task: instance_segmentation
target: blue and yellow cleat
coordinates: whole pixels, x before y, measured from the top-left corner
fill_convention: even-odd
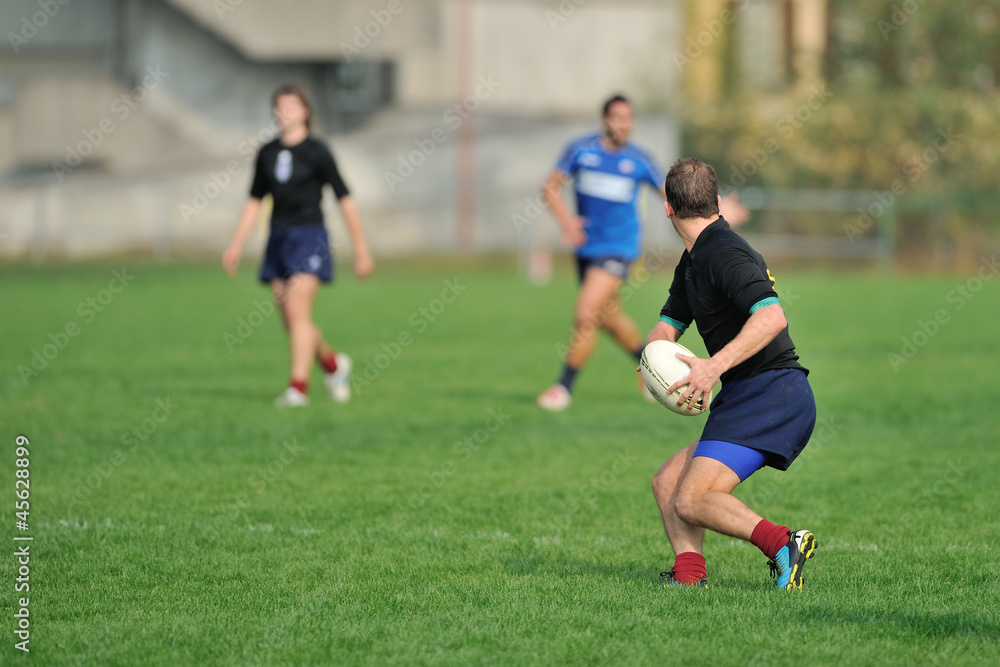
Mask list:
[[[817,541],[813,533],[807,530],[799,530],[788,533],[789,539],[786,545],[779,550],[774,559],[768,561],[771,577],[776,580],[776,584],[779,589],[790,590],[796,589],[801,590],[803,584],[802,569],[807,559],[813,557],[817,546]]]
[[[684,584],[673,578],[673,571],[661,572],[658,584],[661,588],[668,588],[672,587],[683,588],[708,588],[708,582],[707,578],[700,579],[697,583],[691,584]]]

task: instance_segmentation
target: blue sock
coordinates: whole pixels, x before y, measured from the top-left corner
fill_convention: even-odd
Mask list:
[[[564,386],[567,390],[571,392],[577,375],[580,369],[571,367],[565,364],[558,383]]]

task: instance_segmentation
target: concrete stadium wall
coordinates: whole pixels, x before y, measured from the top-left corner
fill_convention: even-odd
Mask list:
[[[387,254],[464,250],[499,251],[521,250],[537,240],[557,244],[555,223],[532,203],[549,168],[569,138],[598,128],[598,105],[609,93],[622,91],[640,101],[653,82],[646,75],[678,26],[676,2],[473,2],[470,15],[473,93],[466,129],[475,125],[475,227],[471,248],[459,247],[455,110],[458,19],[454,2],[405,3],[389,24],[369,26],[388,5],[382,2],[332,3],[303,0],[297,4],[186,0],[100,0],[46,4],[59,12],[41,17],[37,0],[11,0],[0,5],[3,25],[24,26],[27,42],[0,54],[0,194],[0,257],[87,257],[137,249],[163,256],[179,252],[218,253],[228,240],[248,189],[253,151],[274,135],[268,100],[275,86],[291,79],[323,91],[326,63],[345,57],[343,46],[365,30],[378,33],[352,59],[396,61],[398,105],[372,115],[362,130],[332,135],[332,144],[364,216],[376,253]],[[652,150],[665,166],[677,156],[677,128],[669,118],[649,118],[640,121],[635,138]],[[328,216],[340,242],[347,238],[331,201]],[[387,174],[403,174],[406,162],[421,162],[397,184]],[[411,156],[432,140],[433,154]],[[649,219],[662,222],[662,212],[653,205]],[[259,251],[261,237],[256,237],[250,252]]]

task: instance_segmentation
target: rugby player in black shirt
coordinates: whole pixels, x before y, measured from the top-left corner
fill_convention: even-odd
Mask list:
[[[678,404],[696,405],[721,378],[722,388],[711,403],[711,411],[700,440],[686,447],[663,464],[653,478],[653,490],[675,558],[672,571],[661,575],[663,585],[707,585],[707,571],[702,549],[705,528],[751,542],[765,553],[779,589],[797,589],[802,587],[802,567],[818,545],[812,532],[771,524],[731,494],[737,485],[763,466],[786,470],[806,445],[815,424],[816,412],[813,394],[788,333],[787,321],[772,285],[774,281],[763,258],[719,215],[718,185],[714,169],[695,159],[676,161],[667,174],[665,210],[686,248],[679,262],[660,319],[646,339],[676,341],[694,321],[711,358],[706,359],[677,355],[691,366],[690,374],[670,387],[670,392],[683,388]]]
[[[348,355],[336,352],[326,342],[312,318],[312,308],[320,284],[331,282],[333,271],[329,240],[321,209],[322,189],[326,183],[332,187],[352,240],[354,251],[354,271],[361,280],[370,276],[374,268],[360,216],[328,147],[310,135],[311,108],[306,93],[298,86],[282,86],[273,95],[274,114],[282,131],[279,138],[261,147],[256,158],[254,179],[232,240],[222,257],[223,268],[232,276],[236,275],[244,243],[252,231],[258,216],[262,198],[269,193],[273,199],[269,239],[259,279],[270,286],[290,341],[291,370],[289,387],[275,401],[281,408],[308,404],[308,382],[312,361],[316,360],[324,370],[327,389],[334,401],[345,402],[350,398],[349,376],[352,361]]]

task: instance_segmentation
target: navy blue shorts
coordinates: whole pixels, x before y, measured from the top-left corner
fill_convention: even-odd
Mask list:
[[[587,270],[592,267],[599,268],[618,277],[623,281],[627,280],[629,268],[633,260],[621,256],[605,255],[589,258],[576,256],[578,279],[579,283],[583,283]]]
[[[307,225],[294,225],[272,229],[267,245],[264,259],[260,272],[260,280],[268,284],[275,280],[289,280],[294,274],[305,273],[317,275],[323,283],[330,283],[333,277],[333,261],[331,256],[327,231],[323,224],[311,224]]]
[[[731,443],[759,451],[765,456],[765,465],[782,470],[786,470],[808,443],[816,421],[816,409],[814,397],[805,372],[797,369],[779,369],[765,372],[755,377],[726,384],[711,403],[709,417],[701,437],[703,441],[715,440]]]

